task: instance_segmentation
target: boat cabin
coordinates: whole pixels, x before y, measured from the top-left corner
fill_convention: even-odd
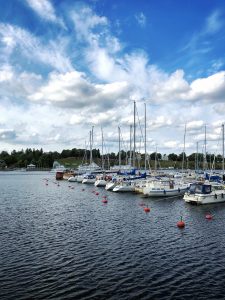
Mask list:
[[[212,186],[210,184],[198,183],[194,183],[190,185],[189,192],[191,194],[196,194],[194,193],[201,194],[210,194],[212,190]]]

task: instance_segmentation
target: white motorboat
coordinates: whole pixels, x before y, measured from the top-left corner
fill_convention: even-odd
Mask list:
[[[77,182],[77,176],[72,176],[68,178],[68,181],[71,182]]]
[[[133,180],[133,182],[129,180],[125,180],[127,181],[123,181],[118,184],[117,182],[117,185],[113,188],[113,192],[134,192],[135,190],[135,185]]]
[[[106,184],[112,180],[112,176],[111,175],[101,174],[102,175],[97,175],[96,178],[96,180],[94,184],[97,187],[106,187]]]
[[[87,174],[89,175],[85,175],[83,178],[82,184],[94,184],[96,179],[96,176],[92,174]]]
[[[165,179],[154,180],[146,182],[146,186],[143,189],[143,193],[145,196],[152,197],[166,197],[177,196],[182,195],[188,190],[189,184],[188,184],[181,182],[177,182],[173,180],[165,178]]]
[[[191,183],[189,190],[185,193],[183,198],[187,203],[200,204],[207,204],[214,203],[225,202],[225,192],[224,185],[220,183],[206,181],[204,182]]]
[[[117,184],[118,186],[118,182],[115,180],[116,181],[111,181],[106,183],[105,189],[108,190],[113,190],[113,189]]]

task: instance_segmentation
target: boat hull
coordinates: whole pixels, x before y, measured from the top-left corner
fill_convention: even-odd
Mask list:
[[[192,204],[209,204],[225,202],[225,191],[221,192],[214,192],[210,194],[205,195],[197,194],[191,194],[185,193],[183,198],[185,201],[186,202]]]
[[[94,184],[96,187],[105,187],[106,185],[106,181],[104,180],[96,180]]]
[[[148,190],[144,189],[143,192],[145,196],[152,197],[165,197],[180,196],[184,195],[187,190],[187,188],[180,188],[176,189],[152,189]]]

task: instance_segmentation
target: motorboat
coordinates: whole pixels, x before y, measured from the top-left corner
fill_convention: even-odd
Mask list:
[[[146,186],[143,189],[143,193],[145,196],[152,197],[167,197],[184,195],[184,193],[188,190],[189,184],[187,183],[179,182],[168,178],[165,178],[161,179],[154,179],[146,182]]]
[[[116,185],[112,190],[114,192],[134,192],[135,190],[135,186],[134,181],[128,180],[124,181],[123,181]]]
[[[68,181],[71,182],[77,182],[77,176],[72,176],[68,178]]]
[[[198,182],[190,184],[190,186],[189,190],[185,193],[183,198],[187,203],[198,204],[207,204],[214,203],[225,202],[225,192],[224,185],[221,183],[205,181],[206,182]]]
[[[94,184],[96,179],[96,176],[93,174],[88,174],[84,176],[83,179],[82,184]]]

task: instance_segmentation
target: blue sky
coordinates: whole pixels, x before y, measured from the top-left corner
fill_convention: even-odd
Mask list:
[[[144,0],[117,1],[105,0],[80,1],[68,0],[63,1],[53,0],[1,0],[0,23],[0,139],[1,150],[43,147],[44,151],[68,149],[75,147],[84,147],[88,142],[89,130],[94,126],[94,146],[101,148],[101,128],[102,126],[107,150],[118,151],[118,127],[120,125],[125,148],[129,149],[129,126],[133,121],[133,100],[137,102],[139,122],[143,128],[144,122],[144,102],[147,107],[147,150],[152,153],[156,147],[160,153],[180,153],[183,149],[183,139],[185,123],[187,128],[186,152],[191,153],[196,150],[196,143],[203,145],[205,123],[207,127],[207,148],[209,152],[221,153],[221,125],[224,121],[225,103],[225,2],[217,0],[213,1],[203,0],[194,1],[166,0],[162,1]],[[138,123],[137,128],[137,149],[143,153],[143,139]]]

